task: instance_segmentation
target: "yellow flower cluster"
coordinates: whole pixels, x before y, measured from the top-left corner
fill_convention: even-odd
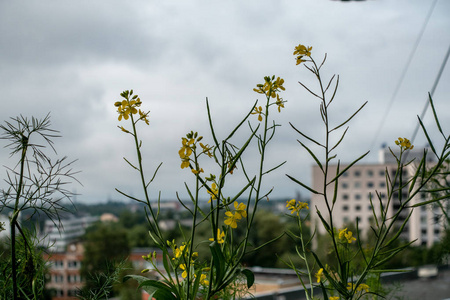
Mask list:
[[[211,188],[210,186],[211,191],[210,192],[207,188],[208,195],[209,193],[210,195],[211,196],[209,201],[207,202],[210,203],[212,199],[213,200],[216,200],[218,195],[218,189],[216,183],[212,183]]]
[[[225,212],[226,218],[224,222],[224,223],[232,228],[237,228],[237,222],[243,218],[247,217],[246,205],[243,203],[238,204],[237,202],[234,202],[235,211],[234,213],[230,211]]]
[[[253,89],[255,92],[266,95],[268,97],[272,98],[276,98],[275,104],[277,105],[279,113],[281,112],[281,108],[284,108],[284,100],[279,96],[279,92],[286,90],[283,85],[285,80],[279,77],[275,78],[275,75],[271,76],[273,77],[267,76],[264,77],[265,82],[262,84],[257,84],[257,87]],[[265,115],[261,106],[257,107],[255,105],[254,111],[251,113],[258,115],[258,120],[261,121],[263,120],[263,115]]]
[[[317,277],[317,283],[320,283],[322,279],[324,276],[323,272],[323,268],[322,269],[321,267],[315,275],[316,279]]]
[[[331,296],[330,295],[329,300],[339,300],[339,296]]]
[[[357,292],[363,292],[368,293],[370,288],[367,284],[363,283],[362,283],[358,285],[356,289]],[[347,290],[352,291],[354,288],[354,284],[352,283],[348,283]]]
[[[297,56],[296,59],[296,64],[298,65],[307,60],[303,60],[304,55],[305,56],[310,57],[311,55],[311,53],[312,47],[307,47],[303,45],[299,44],[299,45],[295,47],[295,49],[293,53],[293,55]]]
[[[139,113],[139,120],[143,120],[149,126],[148,114],[138,109],[142,103],[138,95],[133,95],[133,90],[129,91],[127,90],[123,92],[122,91],[121,95],[125,100],[115,102],[115,106],[117,107],[117,111],[119,114],[118,120],[120,121],[123,119],[128,120],[130,115]],[[122,127],[120,128],[125,132],[128,132]]]
[[[203,138],[202,136],[198,136],[198,133],[192,131],[186,135],[187,136],[182,138],[182,145],[178,153],[182,161],[181,166],[182,169],[187,168],[191,166],[191,161],[194,161],[190,157],[196,148],[196,145],[198,142],[202,150],[200,154],[205,154],[209,157],[212,157],[213,155],[211,151],[213,147],[209,146],[208,144],[204,145],[204,144],[200,142]],[[197,165],[194,167],[190,167],[193,174],[197,175],[205,171]]]
[[[200,283],[203,285],[207,285],[205,286],[209,285],[209,280],[207,280],[207,275],[205,274],[201,274],[200,277]],[[196,277],[195,274],[194,276]]]
[[[352,232],[347,230],[347,228],[339,230],[339,238],[340,240],[344,240],[350,244],[351,243],[357,239],[355,237],[354,239]]]
[[[221,231],[218,227],[217,232],[217,243],[222,244],[225,242],[225,232]],[[215,241],[214,238],[210,238],[209,240],[211,241]]]
[[[294,200],[296,199],[292,199],[288,201],[287,202],[286,207],[290,210],[292,215],[295,211],[298,217],[300,210],[305,209],[309,209],[308,204],[308,203]]]
[[[396,146],[397,145],[404,151],[410,149],[408,150],[412,150],[414,147],[411,143],[409,139],[405,138],[403,138],[399,137],[398,140],[395,141]]]

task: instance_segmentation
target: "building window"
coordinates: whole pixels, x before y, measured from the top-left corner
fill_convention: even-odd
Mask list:
[[[367,187],[369,188],[373,188],[374,186],[373,182],[369,181],[368,183],[367,181]]]
[[[360,211],[361,210],[361,206],[360,205],[356,205],[355,208],[356,211]]]
[[[360,200],[361,199],[361,195],[359,194],[355,194],[354,196],[355,200]]]
[[[383,181],[382,181],[379,183],[379,187],[382,188],[386,187],[385,186],[385,182]]]
[[[345,205],[342,207],[343,211],[348,211],[348,209],[349,209],[347,205]]]
[[[348,200],[349,199],[349,195],[347,194],[343,194],[342,197],[343,200]]]
[[[355,170],[357,171],[354,171],[354,176],[356,177],[360,177],[361,176],[361,172],[359,170]]]
[[[367,170],[367,176],[369,177],[373,177],[373,175],[374,175],[372,170]]]
[[[63,290],[59,289],[56,289],[52,291],[52,295],[55,297],[63,297],[64,295],[64,294]]]
[[[380,170],[379,172],[379,176],[382,177],[386,176],[385,175],[385,171],[384,170]]]
[[[345,171],[342,175],[342,177],[348,177],[348,173],[346,172]]]
[[[355,181],[354,186],[356,188],[360,188],[361,187],[361,183],[359,181]]]
[[[347,189],[348,187],[348,183],[347,182],[343,182],[341,185],[341,186],[343,189]]]
[[[63,269],[64,267],[64,262],[61,260],[55,260],[57,261],[53,261],[53,268],[56,269]]]
[[[68,264],[68,268],[75,269],[76,269],[80,267],[80,262],[76,261],[69,261]]]

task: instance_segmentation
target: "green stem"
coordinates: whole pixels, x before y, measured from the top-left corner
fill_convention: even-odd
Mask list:
[[[24,169],[28,144],[28,139],[22,138],[22,152],[21,159],[20,164],[21,162],[19,177],[19,181],[14,210],[13,215],[10,221],[11,231],[11,258],[12,270],[13,292],[13,299],[16,300],[18,299],[17,274],[16,255],[16,233],[15,229],[20,210],[19,209],[19,203],[22,191],[23,180],[24,174]]]
[[[140,150],[140,145],[139,140],[137,135],[136,124],[133,117],[133,114],[130,113],[130,116],[133,129],[133,135],[135,143],[135,145],[137,153],[139,168],[140,177],[144,192],[147,205],[152,216],[154,223],[154,227],[151,223],[150,225],[153,227],[157,234],[161,244],[164,245],[164,240],[157,221],[157,218],[152,208],[149,197],[145,177],[143,170],[142,161],[142,156]]]

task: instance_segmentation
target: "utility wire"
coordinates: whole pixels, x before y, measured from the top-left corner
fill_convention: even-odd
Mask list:
[[[436,88],[440,80],[442,74],[447,62],[450,55],[450,44],[446,54],[446,55],[439,71],[432,88],[430,92],[430,97],[432,98]],[[420,118],[422,121],[428,108],[430,103],[428,98],[427,97],[426,103],[422,112]],[[418,122],[415,129],[411,139],[412,144],[418,132],[420,125]]]
[[[435,0],[432,4],[429,11],[424,23],[418,36],[416,40],[412,50],[409,56],[406,64],[401,74],[400,79],[397,84],[393,94],[391,98],[378,128],[374,136],[370,149],[373,149],[378,138],[380,134],[382,128],[392,107],[393,104],[402,84],[416,51],[421,40],[423,36],[425,30],[433,12],[437,2],[437,0]]]

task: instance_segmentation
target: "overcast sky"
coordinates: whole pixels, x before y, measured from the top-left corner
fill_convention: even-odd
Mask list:
[[[376,162],[381,143],[392,145],[399,136],[410,137],[450,44],[450,1],[438,0],[402,85],[389,112],[385,114],[408,59],[434,0],[379,0],[347,2],[325,0],[307,1],[57,1],[36,1],[0,1],[0,88],[3,105],[0,114],[1,121],[21,114],[41,118],[50,112],[53,126],[64,136],[56,141],[58,155],[78,160],[75,168],[82,171],[78,177],[84,186],[74,184],[73,191],[79,193],[77,201],[92,202],[123,198],[114,190],[115,186],[140,198],[138,174],[128,167],[121,157],[134,158],[132,139],[115,127],[119,124],[114,104],[123,90],[132,89],[141,96],[143,110],[150,110],[150,126],[139,127],[143,143],[144,164],[149,177],[159,163],[163,165],[153,185],[152,198],[161,190],[163,199],[174,199],[176,190],[185,195],[183,181],[192,184],[193,178],[189,171],[180,169],[178,153],[182,137],[191,130],[199,132],[207,143],[212,143],[208,128],[205,100],[208,96],[219,138],[223,138],[261,96],[251,90],[267,75],[276,75],[285,79],[285,110],[271,114],[282,125],[268,151],[268,168],[287,160],[287,164],[267,178],[264,185],[267,190],[274,186],[272,197],[294,197],[297,192],[310,195],[284,176],[289,174],[310,184],[312,160],[296,141],[299,137],[289,125],[289,121],[306,133],[319,138],[324,134],[319,115],[319,102],[296,82],[301,81],[314,88],[318,87],[313,77],[304,67],[295,65],[293,50],[300,43],[313,47],[313,57],[319,61],[326,52],[329,57],[322,71],[325,78],[339,73],[340,85],[332,112],[332,122],[343,120],[367,100],[368,104],[351,123],[347,137],[338,152],[344,164],[368,150],[372,152],[364,162]],[[444,130],[450,133],[450,71],[447,65],[434,96]],[[13,165],[6,150],[1,150],[2,165]],[[417,147],[425,145],[423,135],[419,134],[414,143]],[[240,188],[241,181],[231,182],[230,193]],[[431,113],[424,118],[433,133]],[[251,166],[255,154],[251,152],[247,157]],[[249,133],[244,126],[241,137]]]

